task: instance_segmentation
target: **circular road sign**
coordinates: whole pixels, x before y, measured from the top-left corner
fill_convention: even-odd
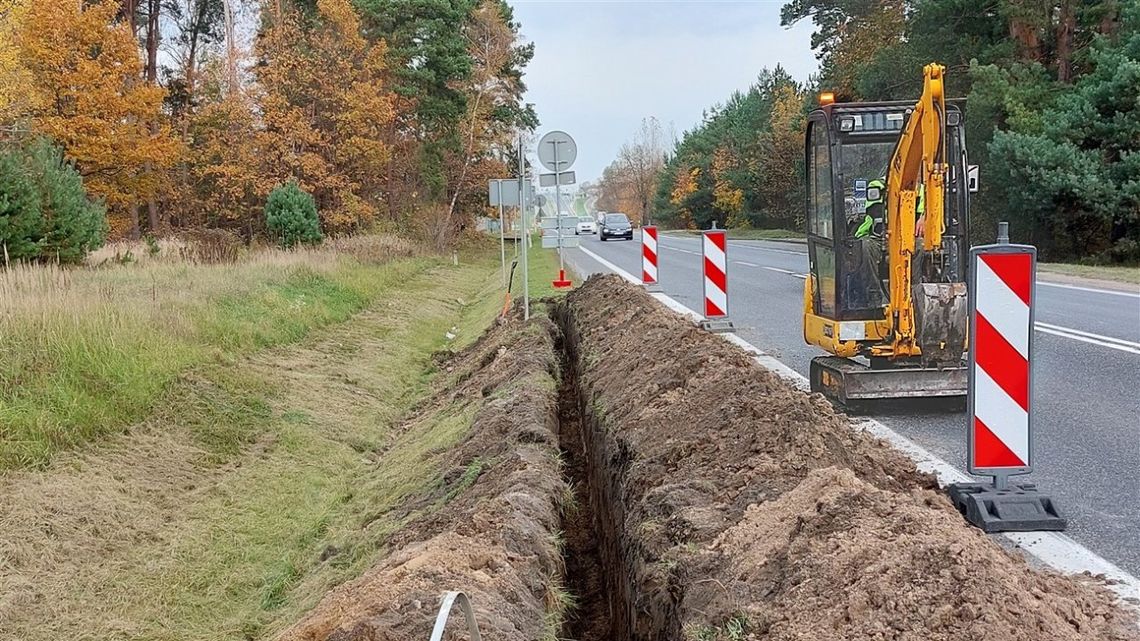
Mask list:
[[[576,159],[577,152],[576,143],[569,135],[561,131],[551,131],[543,136],[538,145],[538,154],[540,162],[548,171],[560,173],[568,170],[573,164]],[[557,155],[557,164],[554,162]]]

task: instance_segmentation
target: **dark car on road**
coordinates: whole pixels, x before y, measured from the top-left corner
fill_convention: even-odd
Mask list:
[[[599,231],[600,240],[604,241],[611,238],[624,238],[628,240],[632,240],[633,236],[632,226],[628,218],[625,214],[617,213],[611,213],[605,215],[602,225]]]

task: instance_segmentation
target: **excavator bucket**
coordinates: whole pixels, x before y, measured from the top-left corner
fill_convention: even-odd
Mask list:
[[[916,321],[916,341],[922,351],[922,361],[926,366],[941,367],[960,366],[967,339],[968,298],[966,283],[920,283],[914,288],[913,299]]]
[[[966,394],[967,372],[962,359],[967,337],[968,302],[966,285],[962,283],[922,283],[914,288],[913,301],[916,317],[917,341],[922,351],[920,362],[880,363],[876,366],[869,366],[853,359],[834,357],[817,357],[811,361],[810,376],[811,390],[820,392],[849,411],[859,412],[889,409],[884,402],[900,407],[899,402],[908,402],[906,409],[933,408],[936,401],[939,408],[959,410]]]

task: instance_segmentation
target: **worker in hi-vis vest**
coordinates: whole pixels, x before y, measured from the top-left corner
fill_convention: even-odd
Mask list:
[[[886,296],[880,275],[883,252],[883,241],[886,189],[884,180],[876,179],[867,183],[867,198],[864,218],[854,232],[854,238],[859,247],[857,254],[861,261],[860,269],[855,271],[859,276],[852,285],[856,289],[850,293],[850,299],[855,305],[866,308],[878,307],[886,304]]]

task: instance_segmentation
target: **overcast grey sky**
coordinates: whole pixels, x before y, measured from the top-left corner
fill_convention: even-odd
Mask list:
[[[672,121],[678,136],[698,123],[705,109],[728,98],[733,91],[747,88],[763,68],[781,65],[797,80],[806,80],[818,67],[810,46],[811,25],[805,21],[788,30],[780,26],[779,13],[783,0],[761,0],[730,2],[664,1],[591,1],[513,0],[516,19],[521,22],[523,38],[535,43],[536,53],[526,72],[527,101],[535,103],[541,123],[538,134],[561,128],[577,140],[579,155],[574,167],[579,182],[596,180],[623,143],[634,135],[643,117],[656,116],[666,128]]]

